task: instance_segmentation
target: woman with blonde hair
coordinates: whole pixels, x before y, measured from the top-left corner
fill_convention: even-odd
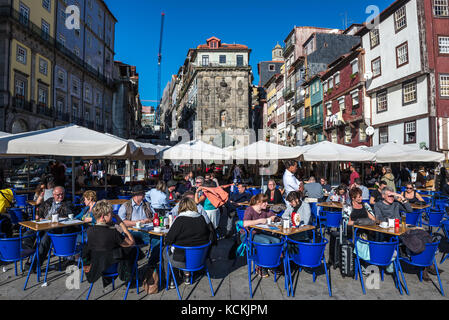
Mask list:
[[[208,243],[210,239],[210,230],[204,218],[198,211],[197,204],[192,198],[184,197],[179,204],[179,213],[165,238],[165,246],[176,245],[186,247],[194,247],[204,245]],[[170,262],[174,268],[185,268],[185,251],[174,248],[167,251],[164,247],[163,256],[166,266],[165,270],[169,270],[167,266],[168,259]],[[189,284],[190,273],[185,273],[185,283]],[[174,288],[174,284],[170,284],[170,287]]]
[[[97,196],[95,191],[90,190],[86,191],[85,191],[82,198],[84,202],[85,207],[82,210],[75,218],[75,219],[82,220],[82,221],[90,223],[95,224],[95,218],[93,214],[93,209],[95,206],[97,202]]]

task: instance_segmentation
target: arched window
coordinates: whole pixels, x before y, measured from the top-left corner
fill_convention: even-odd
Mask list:
[[[14,134],[19,133],[26,132],[28,131],[28,127],[27,123],[23,120],[20,119],[13,122],[11,131],[13,135]]]

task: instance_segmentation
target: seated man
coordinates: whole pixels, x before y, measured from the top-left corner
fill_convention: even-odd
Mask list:
[[[119,210],[118,215],[127,228],[136,226],[137,222],[144,224],[152,222],[153,216],[153,211],[149,203],[143,201],[145,193],[144,189],[142,185],[135,185],[132,190],[132,199],[122,205]],[[151,244],[151,254],[149,260],[149,267],[156,267],[159,260],[159,251],[160,241],[159,237],[152,237],[147,233],[131,231],[131,233],[138,245],[147,244]]]
[[[184,181],[180,182],[176,190],[176,193],[181,196],[185,194],[187,191],[191,190],[192,186],[191,182],[190,181],[190,173],[188,173],[184,175]]]
[[[360,178],[356,178],[354,181],[354,183],[351,187],[351,189],[354,188],[359,188],[362,192],[362,200],[370,200],[370,195],[369,190],[367,187],[362,185],[362,181]]]
[[[134,257],[135,251],[125,251],[115,256],[125,256],[125,259],[119,259],[114,258],[114,252],[123,248],[128,248],[134,245],[134,240],[128,233],[125,237],[121,234],[113,227],[111,226],[112,222],[113,210],[112,205],[106,200],[102,200],[97,203],[93,210],[93,215],[96,221],[95,225],[89,228],[87,232],[88,240],[87,244],[83,249],[82,255],[85,273],[89,283],[93,283],[101,277],[103,272],[112,265],[116,263],[124,263],[124,268],[117,268],[125,272],[120,272],[120,279],[123,281],[129,281],[129,275],[131,274],[134,261]],[[103,279],[104,286],[109,284]]]
[[[246,185],[239,183],[238,186],[238,193],[231,194],[229,201],[225,204],[224,208],[227,215],[227,227],[226,238],[230,238],[232,236],[234,223],[233,222],[237,212],[238,203],[250,202],[252,195],[246,191]]]
[[[325,178],[321,178],[320,181],[320,183],[323,189],[324,190],[328,193],[329,193],[333,190],[332,189],[331,185],[328,184],[326,179]]]
[[[300,227],[306,225],[310,225],[312,221],[311,220],[311,209],[309,203],[301,201],[301,194],[298,192],[290,192],[286,199],[293,208],[293,211],[291,215],[283,215],[282,218],[286,220],[290,220],[291,225],[295,227]],[[291,239],[295,241],[307,241],[309,238],[309,232],[302,232],[297,234],[290,236]],[[289,247],[289,251],[292,252],[292,247]]]
[[[71,214],[75,214],[75,210],[73,204],[69,201],[65,201],[65,188],[58,186],[53,189],[53,197],[42,203],[36,210],[35,220],[51,220],[53,215],[59,215],[59,219],[66,218]],[[51,245],[51,240],[46,231],[40,233],[41,238],[39,248],[39,263],[41,266],[47,255]],[[71,233],[80,231],[80,227],[67,227],[65,228],[52,230],[52,233]],[[24,240],[24,248],[29,249],[33,249],[35,238],[31,237]],[[31,234],[34,235],[36,231],[28,230],[23,235],[26,236]]]
[[[311,176],[313,177],[310,177],[309,182],[304,185],[304,192],[306,197],[308,198],[312,198],[320,200],[324,197],[323,190],[323,186],[322,188],[321,184],[317,183],[315,177]]]
[[[388,187],[384,187],[382,191],[383,201],[377,202],[374,206],[374,210],[376,219],[382,221],[388,221],[388,219],[401,219],[400,211],[404,211],[410,214],[413,210],[409,202],[403,196],[399,194],[394,192],[392,188],[387,186]]]
[[[381,181],[377,190],[372,191],[370,198],[370,203],[373,207],[377,202],[383,201],[382,193],[381,193],[383,189],[387,186],[387,183],[385,181]]]

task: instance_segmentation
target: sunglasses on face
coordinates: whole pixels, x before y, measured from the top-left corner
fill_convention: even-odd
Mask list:
[[[388,195],[390,196],[386,196],[389,198],[394,198],[394,195]]]
[[[413,190],[413,188],[406,188],[406,190]]]

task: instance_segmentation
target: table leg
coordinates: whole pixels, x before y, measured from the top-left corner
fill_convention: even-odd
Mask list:
[[[37,278],[38,284],[40,281],[40,275],[41,271],[39,261],[39,254],[40,238],[40,234],[38,230],[36,237],[36,264],[37,262],[36,268],[37,274]]]
[[[162,250],[163,240],[163,236],[160,236],[160,247],[159,252],[160,256],[159,271],[159,290],[161,290],[162,286]],[[167,273],[167,270],[166,271]]]

